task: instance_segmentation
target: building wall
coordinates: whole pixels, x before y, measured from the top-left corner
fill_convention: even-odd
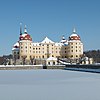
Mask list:
[[[26,60],[30,60],[30,56],[31,57],[33,53],[32,52],[32,41],[26,40],[21,40],[23,41],[19,41],[19,51],[20,59],[21,59],[26,56]]]
[[[28,40],[21,40],[23,41],[19,41],[19,56],[22,61],[22,58],[26,56],[26,60],[30,60],[30,56],[32,58],[40,59],[52,57],[68,58],[77,59],[81,57],[83,53],[83,45],[81,41],[68,41],[68,45],[65,46],[60,44],[59,45],[55,43],[32,43],[32,41]],[[18,51],[16,51],[17,57],[18,55]],[[13,50],[13,54],[14,56],[14,52]]]
[[[22,57],[28,56],[25,58],[28,60],[30,60],[30,55],[31,57],[32,58],[41,59],[45,58],[54,57],[58,58],[57,57],[63,58],[67,58],[68,56],[68,50],[69,46],[68,45],[66,46],[59,44],[61,45],[57,45],[54,43],[46,43],[42,44],[38,43],[35,44],[28,40],[24,40],[19,42],[20,46],[19,52],[20,58],[21,59],[22,59]]]
[[[56,46],[54,42],[53,44],[51,43],[47,44],[49,43],[44,43],[46,44],[42,44],[33,46],[33,57],[36,58],[43,58],[56,57],[66,57],[67,53],[67,46],[62,48],[62,46],[60,45]],[[66,48],[66,49],[65,50],[65,48]],[[66,51],[66,52],[65,53],[65,51]]]
[[[68,44],[68,57],[73,59],[77,59],[81,57],[83,54],[83,43],[79,40],[75,41],[77,40],[73,41],[69,41]]]

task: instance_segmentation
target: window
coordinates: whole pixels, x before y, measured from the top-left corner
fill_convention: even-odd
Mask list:
[[[55,62],[53,62],[53,65],[55,65]]]
[[[23,44],[21,43],[20,43],[21,45]]]
[[[70,44],[73,45],[73,43]]]
[[[44,55],[41,57],[44,58]]]
[[[70,47],[73,48],[73,46]]]
[[[73,52],[73,50],[70,51]]]
[[[76,47],[77,49],[77,46]]]
[[[50,62],[48,62],[48,65],[50,65]]]
[[[54,57],[54,55],[51,56]]]
[[[66,54],[66,51],[65,52]]]
[[[77,53],[77,50],[76,51]]]
[[[73,55],[70,56],[73,57]]]
[[[35,50],[35,48],[32,49]]]
[[[27,47],[28,46],[24,47],[27,48]]]
[[[78,57],[78,55],[75,56]]]

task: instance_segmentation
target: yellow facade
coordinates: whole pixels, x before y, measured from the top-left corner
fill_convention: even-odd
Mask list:
[[[41,42],[32,42],[32,38],[30,36],[27,32],[26,29],[23,35],[22,33],[20,36],[20,38],[17,44],[19,43],[18,47],[17,45],[16,47],[15,44],[12,50],[13,51],[13,55],[15,54],[16,50],[17,50],[17,56],[19,55],[20,62],[24,57],[27,61],[30,61],[30,59],[46,59],[50,57],[59,58],[57,57],[62,58],[78,59],[83,55],[83,44],[80,39],[80,37],[76,34],[75,29],[72,34],[69,38],[69,40],[67,40],[63,37],[61,41],[59,42],[54,42],[48,38],[46,36],[45,39]],[[17,49],[15,48],[17,47]],[[18,51],[19,49],[19,53]]]

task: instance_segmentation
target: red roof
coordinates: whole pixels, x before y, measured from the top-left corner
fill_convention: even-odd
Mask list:
[[[25,33],[25,34],[20,35],[19,40],[28,40],[32,41],[32,39],[30,35]]]

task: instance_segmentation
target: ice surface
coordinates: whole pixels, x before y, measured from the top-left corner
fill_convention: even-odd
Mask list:
[[[4,70],[0,71],[0,100],[100,100],[100,74],[90,73],[73,71],[61,70],[11,70],[13,71],[9,70],[6,71]]]

